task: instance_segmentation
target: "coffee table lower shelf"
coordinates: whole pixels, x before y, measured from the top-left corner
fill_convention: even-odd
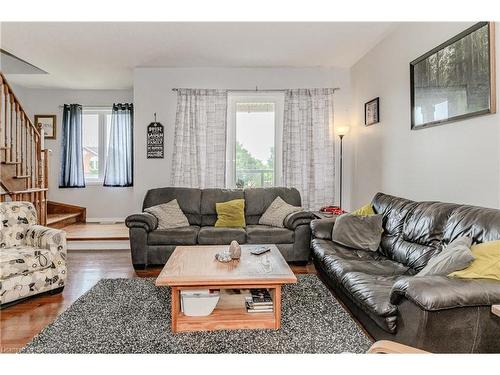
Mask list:
[[[224,330],[245,329],[272,329],[276,330],[280,328],[281,314],[281,285],[266,286],[270,290],[273,300],[273,312],[259,313],[249,313],[244,306],[240,308],[220,308],[216,307],[212,313],[208,316],[199,317],[187,316],[180,311],[180,290],[190,288],[172,287],[172,331],[175,333],[182,332]]]

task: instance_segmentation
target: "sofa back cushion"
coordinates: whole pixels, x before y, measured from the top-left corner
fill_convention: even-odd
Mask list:
[[[244,190],[246,225],[255,225],[259,223],[259,219],[271,204],[277,197],[281,197],[285,202],[293,206],[301,206],[301,199],[299,191],[294,188],[275,187],[271,188],[252,188]]]
[[[203,189],[201,192],[201,210],[200,208],[201,216],[201,226],[214,226],[217,220],[216,203],[226,202],[231,201],[237,199],[243,199],[244,197],[243,190],[239,189],[228,189],[211,188],[207,189]]]
[[[245,219],[247,225],[254,225],[258,224],[260,218],[278,195],[287,203],[294,206],[301,206],[301,199],[299,191],[294,188],[277,187],[269,188],[233,189],[223,189],[215,188],[201,189],[178,187],[167,187],[148,190],[143,203],[143,210],[156,205],[169,202],[176,198],[180,207],[188,219],[190,225],[207,226],[213,226],[217,220],[216,203],[225,202],[236,199],[245,199]]]
[[[457,208],[448,219],[444,234],[444,242],[447,244],[459,237],[464,236],[471,237],[474,244],[500,240],[500,210],[496,209],[479,207],[474,206],[462,205]]]
[[[382,238],[380,249],[382,253],[392,259],[412,268],[417,272],[424,268],[431,257],[441,251],[443,246],[462,236],[472,237],[474,243],[478,243],[500,239],[500,210],[469,206],[438,202],[417,202],[380,193],[377,193],[372,202],[375,212],[384,215],[383,224],[384,232]]]
[[[384,231],[381,243],[381,252],[391,259],[412,268],[418,272],[425,266],[430,258],[441,250],[443,238],[447,220],[457,205],[435,202],[417,202],[384,194],[378,192],[372,202],[375,212],[384,215],[383,225]]]
[[[201,190],[199,189],[178,187],[167,187],[163,188],[152,189],[148,191],[144,199],[143,206],[143,211],[147,208],[172,201],[172,200],[176,199],[181,209],[188,219],[190,225],[201,225],[202,220],[200,211],[201,199]]]
[[[443,245],[444,231],[446,227],[448,219],[454,210],[457,209],[458,205],[438,202],[418,202],[407,214],[404,221],[402,235],[398,240],[392,258],[412,268],[418,272],[426,266],[431,257],[442,251]]]

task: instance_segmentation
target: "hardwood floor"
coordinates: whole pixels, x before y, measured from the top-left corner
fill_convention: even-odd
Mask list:
[[[0,311],[0,352],[16,352],[24,346],[38,333],[76,300],[93,286],[101,279],[109,278],[155,277],[161,272],[161,267],[149,268],[143,271],[135,271],[132,267],[129,250],[93,250],[89,251],[68,251],[68,277],[64,291],[57,295],[45,295],[32,298]],[[314,265],[309,264],[305,266],[292,266],[292,270],[297,274],[306,273],[315,273]]]

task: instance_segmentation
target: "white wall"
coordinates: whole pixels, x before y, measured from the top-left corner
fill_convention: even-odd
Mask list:
[[[483,116],[416,131],[410,131],[410,84],[409,63],[416,58],[469,27],[473,23],[403,23],[351,68],[352,98],[351,115],[353,128],[352,137],[355,143],[355,156],[353,162],[352,179],[356,182],[352,186],[352,206],[356,207],[368,203],[376,192],[380,191],[417,200],[438,200],[500,208],[500,114]],[[364,127],[364,102],[380,96],[381,123],[368,127]],[[497,76],[500,72],[500,57],[497,56]],[[500,38],[496,40],[497,55],[500,50]],[[497,98],[500,98],[499,87],[497,83]],[[498,22],[495,29],[500,30]]]
[[[137,68],[134,75],[135,145],[135,205],[139,208],[146,190],[153,187],[169,186],[171,182],[170,178],[176,108],[176,94],[171,88],[208,88],[253,89],[257,86],[261,89],[272,88],[302,88],[325,87],[341,87],[335,94],[334,101],[334,124],[345,124],[349,120],[350,88],[350,78],[349,69],[306,68],[152,68]],[[155,111],[159,120],[165,127],[165,159],[146,159],[146,127],[152,121]],[[349,199],[348,194],[344,194],[344,201],[348,204]],[[346,154],[349,150],[349,144],[346,138]],[[349,166],[346,161],[345,170],[349,171]],[[349,187],[347,182],[344,187]]]
[[[89,186],[85,188],[69,189],[59,189],[59,180],[61,149],[61,133],[62,111],[61,105],[65,104],[76,103],[84,105],[111,105],[115,102],[133,102],[133,90],[81,90],[37,89],[15,86],[14,91],[19,98],[24,108],[32,120],[35,114],[57,114],[57,140],[45,139],[45,147],[52,150],[49,167],[49,200],[82,206],[87,208],[87,215],[88,219],[99,218],[124,218],[130,211],[131,201],[133,197],[133,188],[113,188],[98,186]]]
[[[171,182],[171,167],[176,106],[176,94],[171,88],[221,88],[254,89],[257,85],[260,89],[271,88],[293,88],[338,87],[342,88],[334,95],[335,124],[344,124],[349,120],[350,88],[350,74],[348,69],[307,68],[260,68],[256,69],[218,68],[136,68],[134,75],[134,91],[120,90],[49,90],[20,87],[15,88],[24,106],[31,118],[36,114],[57,114],[58,136],[56,141],[46,140],[46,147],[52,149],[50,175],[49,199],[87,207],[87,218],[122,218],[141,209],[143,199],[147,190],[156,187],[170,186]],[[134,152],[135,156],[134,173],[134,186],[130,188],[105,188],[101,186],[90,186],[80,189],[58,189],[58,182],[61,150],[60,143],[62,110],[58,107],[65,103],[78,103],[84,105],[109,105],[115,102],[129,102],[134,101]],[[146,126],[153,121],[153,112],[157,112],[157,119],[165,126],[165,159],[146,159]],[[345,176],[349,175],[349,168],[347,160],[345,166]],[[346,192],[343,201],[348,202],[349,198]],[[346,143],[346,155],[349,150]],[[345,187],[349,186],[347,181]]]

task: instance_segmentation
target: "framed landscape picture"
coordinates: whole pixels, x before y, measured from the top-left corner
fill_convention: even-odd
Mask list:
[[[379,97],[378,97],[366,103],[365,104],[365,125],[367,126],[375,124],[379,122],[380,120],[379,101]]]
[[[44,138],[47,139],[56,139],[56,115],[35,115],[35,125],[41,124],[44,131]]]
[[[411,129],[414,130],[442,124],[472,117],[496,112],[495,62],[494,23],[480,22],[433,49],[410,63],[411,103]]]

